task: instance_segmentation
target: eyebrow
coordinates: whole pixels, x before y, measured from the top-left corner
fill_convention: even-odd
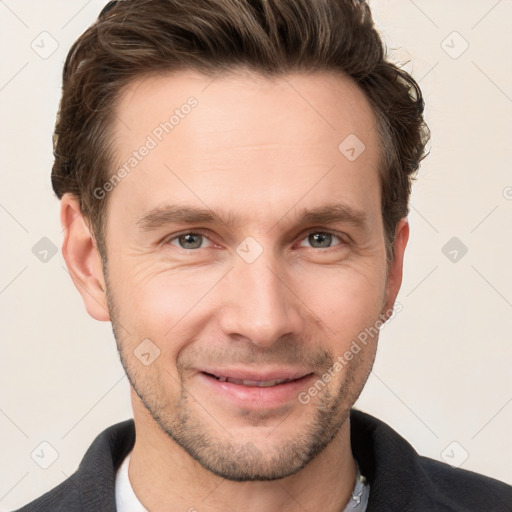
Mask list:
[[[137,225],[144,231],[152,231],[168,225],[177,224],[216,224],[220,223],[229,226],[240,225],[249,218],[247,214],[237,217],[231,212],[214,212],[210,209],[187,206],[171,205],[165,205],[151,210],[137,221]],[[352,224],[355,228],[365,229],[368,224],[368,217],[365,212],[345,204],[336,203],[325,205],[311,209],[302,209],[298,211],[296,222],[299,226],[307,224],[322,224],[345,223]]]

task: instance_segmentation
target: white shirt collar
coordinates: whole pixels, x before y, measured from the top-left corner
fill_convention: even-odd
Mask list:
[[[149,512],[140,502],[134,492],[129,479],[128,470],[131,453],[131,451],[125,458],[116,473],[115,488],[116,507],[118,512]]]

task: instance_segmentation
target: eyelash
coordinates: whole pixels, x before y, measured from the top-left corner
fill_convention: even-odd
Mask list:
[[[307,232],[301,239],[301,241],[307,238],[312,234],[326,234],[334,236],[340,240],[340,244],[330,247],[324,248],[320,248],[308,247],[314,251],[327,252],[331,250],[335,250],[339,246],[343,246],[347,244],[347,240],[344,239],[342,235],[332,231],[328,230],[323,230],[315,229]],[[209,236],[201,230],[196,230],[194,231],[188,231],[182,232],[172,236],[171,238],[167,238],[164,242],[164,244],[172,245],[171,242],[175,240],[184,235],[191,234],[196,235],[200,235],[206,238],[213,243]],[[178,246],[173,246],[178,249],[185,252],[192,252],[198,250],[202,248],[190,249],[185,249]]]

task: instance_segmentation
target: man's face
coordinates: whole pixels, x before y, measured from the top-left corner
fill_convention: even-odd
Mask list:
[[[232,480],[281,478],[299,471],[339,433],[372,368],[377,339],[369,340],[350,361],[342,357],[360,333],[373,326],[394,301],[398,289],[388,281],[378,173],[379,149],[374,115],[362,92],[345,78],[326,74],[294,75],[273,82],[258,76],[221,76],[213,79],[189,71],[172,75],[140,79],[123,92],[114,131],[117,170],[144,144],[150,149],[110,193],[107,213],[108,296],[110,316],[124,367],[136,393],[157,424],[203,466],[218,475]],[[337,218],[326,216],[299,220],[303,212],[337,207]],[[214,220],[185,213],[186,208],[205,210]],[[167,134],[160,124],[170,118],[179,109]],[[271,385],[273,380],[290,377],[294,382]],[[197,103],[191,108],[182,107],[192,96]],[[318,383],[331,368],[329,381]],[[233,383],[214,376],[237,378]],[[342,368],[332,366],[342,359]]]

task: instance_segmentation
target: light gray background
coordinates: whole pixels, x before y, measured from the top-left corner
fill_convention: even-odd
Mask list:
[[[512,483],[512,264],[512,139],[511,0],[373,0],[374,17],[394,61],[412,61],[403,65],[420,82],[427,104],[426,117],[432,131],[431,153],[424,162],[413,191],[410,219],[411,237],[406,253],[404,282],[398,299],[404,309],[383,329],[374,370],[356,406],[386,421],[424,455]],[[107,426],[131,417],[129,386],[118,359],[110,324],[93,321],[87,314],[67,272],[60,250],[59,204],[50,187],[51,140],[60,93],[62,65],[70,45],[96,17],[106,1],[0,0],[2,59],[0,79],[1,168],[0,209],[3,249],[0,253],[1,366],[0,429],[0,509],[14,509],[58,484],[74,471],[94,437]],[[59,249],[42,262],[31,249],[45,236]],[[47,470],[39,467],[52,461],[52,449],[39,443],[48,442],[59,455]],[[442,249],[455,236],[455,245]],[[469,249],[462,255],[461,242]]]

